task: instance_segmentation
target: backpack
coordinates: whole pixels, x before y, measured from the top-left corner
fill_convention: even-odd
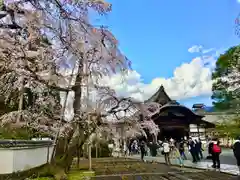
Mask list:
[[[212,149],[213,153],[221,153],[221,148],[218,146],[220,145],[214,144]]]

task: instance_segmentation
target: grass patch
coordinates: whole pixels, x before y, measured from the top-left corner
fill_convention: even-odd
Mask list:
[[[95,173],[94,172],[84,171],[71,171],[68,175],[68,180],[80,180],[85,177],[94,177],[95,175]],[[38,177],[40,178],[30,179],[33,180],[54,180],[54,178],[46,177]]]
[[[77,180],[81,179],[85,177],[94,177],[95,176],[95,172],[93,171],[73,171],[71,172],[70,172],[68,176],[69,180]]]
[[[34,180],[54,180],[54,178],[44,177],[38,177],[40,178],[31,179]]]

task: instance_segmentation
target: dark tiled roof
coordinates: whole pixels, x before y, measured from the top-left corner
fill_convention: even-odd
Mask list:
[[[158,89],[156,93],[147,100],[146,99],[145,103],[150,102],[154,102],[158,103],[162,105],[164,105],[172,101],[170,97],[169,97],[165,91],[164,87],[161,85],[159,89]]]
[[[192,108],[204,108],[206,106],[203,104],[193,104]]]
[[[184,113],[185,114],[187,114],[198,117],[204,117],[202,116],[197,114],[190,109],[185,106],[178,104],[167,104],[163,106],[160,108],[160,115],[162,111],[163,113],[166,109],[170,109],[171,108],[172,110],[177,109]]]

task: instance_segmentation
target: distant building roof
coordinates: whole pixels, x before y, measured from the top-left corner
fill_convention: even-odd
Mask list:
[[[204,108],[206,106],[203,104],[193,104],[192,108],[195,108],[193,109],[198,108]]]
[[[167,104],[170,105],[179,105],[181,104],[176,101],[176,100],[172,100]]]

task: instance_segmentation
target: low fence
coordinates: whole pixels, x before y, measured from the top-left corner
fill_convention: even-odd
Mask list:
[[[45,164],[50,161],[52,154],[54,145],[52,140],[47,140],[0,140],[0,174],[10,174],[10,173],[22,171],[38,167]]]

